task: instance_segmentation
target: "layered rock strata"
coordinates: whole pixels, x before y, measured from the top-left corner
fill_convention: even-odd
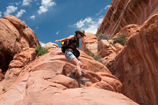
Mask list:
[[[118,32],[124,27],[129,24],[136,24],[140,25],[142,24],[155,13],[158,9],[158,1],[156,0],[113,0],[110,7],[109,8],[106,14],[103,19],[103,20],[97,31],[98,34],[100,32],[108,34],[112,36],[113,36]]]
[[[132,33],[132,35],[123,49],[107,66],[112,73],[113,74],[123,83],[123,86],[122,93],[130,98],[135,101],[142,105],[158,105],[158,89],[157,91],[158,85],[158,80],[157,82],[158,76],[158,12],[146,21],[137,29],[138,31],[134,33]],[[126,32],[127,30],[125,27],[122,31]]]

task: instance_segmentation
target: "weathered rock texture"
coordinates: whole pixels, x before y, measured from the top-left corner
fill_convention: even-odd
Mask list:
[[[81,50],[85,52],[87,54],[91,56],[100,56],[104,59],[102,59],[103,64],[105,64],[105,65],[112,59],[116,56],[116,55],[123,47],[122,45],[118,43],[114,43],[114,40],[110,40],[102,39],[98,41],[97,37],[92,33],[86,33],[86,38],[85,36],[82,40],[81,46]]]
[[[158,12],[146,21],[139,27],[137,32],[133,33],[131,37],[128,41],[124,48],[107,66],[112,73],[113,74],[123,83],[123,88],[122,90],[123,94],[142,105],[158,105],[158,55]],[[125,28],[126,29],[121,31],[123,31],[128,30]],[[153,1],[153,2],[157,3],[154,1]]]
[[[0,94],[4,93],[8,87],[12,85],[16,80],[18,76],[23,68],[25,66],[32,61],[36,59],[36,50],[34,48],[31,48],[27,49],[27,50],[17,54],[16,53],[9,65],[9,68],[5,74],[5,78],[3,75],[3,79],[5,80],[1,81],[0,84]],[[0,74],[0,78],[2,80],[1,78],[2,78]]]
[[[36,50],[34,48],[30,48],[20,53],[15,55],[13,58],[14,59],[10,62],[9,66],[9,69],[14,68],[21,68],[30,62],[36,59]]]
[[[12,60],[14,55],[23,51],[28,48],[33,48],[39,45],[40,45],[38,40],[34,32],[23,22],[17,18],[11,15],[7,15],[7,16],[0,19],[0,60],[0,70],[1,68],[4,73],[8,68],[9,62]]]
[[[96,36],[92,33],[85,32],[87,33],[85,33],[86,37],[82,38],[81,46],[82,44],[81,49],[81,50],[85,52],[87,54],[89,54],[91,51],[93,54],[97,54],[98,52],[98,41]]]
[[[129,24],[136,24],[140,25],[142,24],[155,13],[158,9],[158,0],[113,0],[110,7],[107,12],[103,19],[103,20],[97,31],[98,34],[100,32],[108,34],[113,36],[114,35],[118,32],[124,27]]]
[[[104,65],[107,65],[108,62],[111,61],[111,58],[112,60],[123,47],[122,45],[118,43],[114,43],[114,41],[112,40],[107,40],[103,39],[105,40],[100,40],[98,43],[98,54],[96,55],[100,55],[103,59],[102,60]]]
[[[46,43],[44,46],[44,48],[48,49],[52,48],[57,49],[55,48],[59,48],[57,44],[49,42],[50,43]]]
[[[90,79],[90,82],[85,83],[85,84],[78,81],[74,79],[72,74],[75,70],[75,65],[66,59],[64,55],[59,48],[39,57],[35,60],[31,62],[27,65],[23,67],[15,80],[12,85],[6,87],[4,83],[0,85],[1,92],[0,99],[0,105],[22,105],[26,104],[37,105],[35,104],[42,105],[54,104],[61,105],[65,104],[72,105],[81,105],[85,104],[92,105],[102,105],[100,104],[109,105],[123,105],[121,104],[130,105],[139,105],[120,93],[115,93],[121,91],[122,85],[120,81],[116,77],[112,75],[106,67],[81,51],[81,55],[79,58],[83,64],[82,69],[84,72],[86,77]],[[6,81],[13,80],[14,76],[10,78],[6,78],[1,82]]]

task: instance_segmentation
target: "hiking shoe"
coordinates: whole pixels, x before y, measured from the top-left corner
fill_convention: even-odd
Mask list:
[[[82,78],[80,80],[84,82],[88,82],[90,80],[84,77],[80,77]]]

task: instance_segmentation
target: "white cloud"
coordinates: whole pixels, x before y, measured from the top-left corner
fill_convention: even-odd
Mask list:
[[[100,15],[102,12],[110,7],[110,5],[105,5],[107,6],[103,9],[101,9],[99,13],[96,13],[96,15]]]
[[[105,8],[100,10],[99,13],[96,14],[97,17],[93,18],[92,17],[88,17],[84,19],[79,20],[78,22],[72,25],[69,26],[71,27],[85,30],[86,32],[90,32],[94,34],[96,34],[97,30],[103,19],[103,16],[100,16],[100,15],[102,12],[110,7],[110,5],[106,5],[106,7]]]
[[[18,7],[10,6],[6,7],[6,9],[7,9],[4,13],[5,16],[14,12],[18,9]]]
[[[87,26],[83,26],[85,27],[81,28],[87,32],[90,32],[94,34],[96,34],[97,30],[103,19],[103,17],[101,17],[95,20]]]
[[[17,13],[16,17],[18,18],[22,16],[22,14],[26,12],[24,9],[22,9]]]
[[[18,6],[21,2],[16,2],[14,3]]]
[[[2,12],[0,10],[0,18],[2,16]]]
[[[32,0],[31,0],[23,0],[23,4],[21,5],[25,6],[29,5],[31,1],[32,3]]]
[[[40,6],[38,12],[39,14],[47,12],[48,10],[46,7],[42,6]]]
[[[41,5],[39,8],[38,13],[39,14],[47,12],[49,7],[52,7],[56,5],[56,3],[54,2],[51,1],[53,0],[42,0]]]
[[[41,46],[44,47],[45,43],[44,43],[40,41],[39,41]]]
[[[107,9],[111,6],[109,5],[107,5],[104,9],[106,10]]]
[[[35,15],[33,15],[31,16],[29,17],[34,20],[35,19]]]
[[[85,18],[83,21],[82,19],[75,24],[70,27],[73,27],[80,28],[84,26],[84,25],[92,22],[92,18],[90,17]]]
[[[58,35],[60,31],[58,31],[57,30],[56,35]]]
[[[84,19],[85,20],[82,19],[76,23],[70,26],[71,27],[82,29],[86,31],[86,32],[90,32],[95,34],[97,30],[97,29],[102,21],[103,20],[103,16],[102,16],[98,18],[93,18],[89,17]]]

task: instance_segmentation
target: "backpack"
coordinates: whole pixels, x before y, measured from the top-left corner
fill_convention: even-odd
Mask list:
[[[78,47],[79,45],[79,40],[75,34],[75,39],[71,42],[69,44],[69,40],[64,42],[62,42],[61,46],[61,50],[64,54],[65,52],[65,51],[68,47],[69,45],[75,42],[77,42],[78,43]],[[78,49],[75,50],[74,48],[73,51],[74,49],[73,53],[75,51],[76,55],[78,52],[76,50]]]
[[[63,41],[61,45],[61,50],[64,54],[66,49],[68,45],[67,43],[69,42],[65,41],[66,42]]]

